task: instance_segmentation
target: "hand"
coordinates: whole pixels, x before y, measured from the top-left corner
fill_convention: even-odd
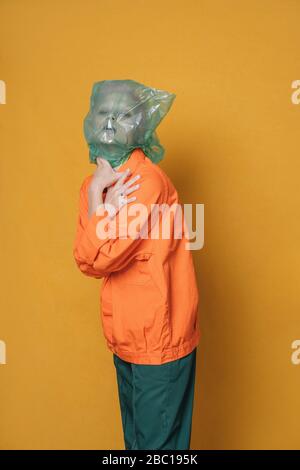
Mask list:
[[[102,195],[103,191],[106,187],[111,186],[107,191],[105,202],[106,208],[111,218],[117,213],[122,206],[136,199],[135,197],[126,199],[124,196],[130,193],[139,187],[139,184],[131,188],[128,187],[140,177],[140,174],[130,180],[126,183],[124,183],[125,178],[130,174],[130,168],[123,172],[118,172],[113,169],[107,160],[97,157],[97,168],[90,183],[88,193],[88,213],[89,219],[93,214],[99,205],[104,203]],[[115,181],[116,185],[112,186]]]
[[[103,192],[104,189],[110,186],[120,178],[123,174],[123,172],[117,172],[113,169],[108,161],[98,156],[97,161],[97,167],[93,175],[90,186],[90,191],[97,192]]]
[[[138,184],[132,186],[133,182],[134,183],[140,178],[139,174],[129,180],[125,184],[124,181],[127,176],[127,172],[125,171],[114,186],[109,187],[106,194],[104,206],[108,210],[110,219],[125,205],[132,201],[136,200],[136,196],[132,196],[131,198],[127,198],[126,195],[130,194],[141,186]]]

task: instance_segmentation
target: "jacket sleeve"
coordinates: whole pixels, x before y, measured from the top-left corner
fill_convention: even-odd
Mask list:
[[[143,239],[139,237],[135,238],[132,235],[132,227],[138,226],[138,232],[148,235],[151,229],[151,220],[155,210],[152,204],[162,204],[165,199],[165,190],[164,183],[160,175],[152,173],[148,175],[141,175],[139,182],[141,186],[127,197],[136,196],[137,199],[122,207],[112,220],[114,229],[113,233],[113,237],[107,232],[99,237],[97,228],[108,220],[106,211],[99,215],[95,213],[88,219],[88,188],[90,177],[86,178],[80,189],[79,204],[79,211],[77,223],[77,228],[73,251],[74,258],[81,272],[88,276],[96,278],[101,278],[108,275],[112,272],[123,269],[134,257]],[[124,218],[132,205],[138,203],[142,205],[142,209],[133,219],[139,222],[137,225],[131,225],[132,218],[130,214],[128,215],[127,224],[123,224]]]

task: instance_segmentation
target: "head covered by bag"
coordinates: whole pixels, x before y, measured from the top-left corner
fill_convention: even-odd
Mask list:
[[[148,87],[133,80],[106,80],[94,83],[90,100],[90,109],[84,120],[84,134],[89,147],[89,154],[90,162],[95,163],[98,156],[109,161],[113,168],[123,163],[135,148],[140,147],[149,158],[155,163],[159,162],[163,157],[165,151],[160,143],[155,130],[160,122],[168,112],[176,95],[162,90]]]

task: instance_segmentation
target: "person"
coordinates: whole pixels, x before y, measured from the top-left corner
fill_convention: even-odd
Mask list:
[[[90,150],[90,161],[97,164],[95,172],[85,178],[79,191],[79,212],[73,252],[78,267],[83,274],[98,279],[103,279],[101,290],[101,317],[103,332],[115,366],[124,439],[125,449],[158,449],[181,450],[189,449],[190,445],[196,370],[196,353],[200,338],[198,315],[199,296],[192,254],[186,247],[187,238],[184,231],[181,237],[176,236],[175,223],[177,219],[171,209],[176,205],[181,208],[179,196],[171,180],[158,164],[165,153],[155,132],[157,125],[168,111],[175,95],[129,80],[105,80],[94,84],[91,100],[91,108],[85,119],[84,130]],[[167,237],[162,237],[159,227],[167,213],[172,225]],[[138,222],[129,217],[138,212]],[[156,208],[165,208],[165,212]]]

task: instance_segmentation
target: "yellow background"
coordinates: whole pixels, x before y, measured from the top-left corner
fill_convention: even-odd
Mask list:
[[[83,276],[76,267],[72,255],[79,187],[83,178],[95,169],[88,161],[88,151],[82,130],[83,119],[88,110],[92,83],[104,79],[131,79],[177,94],[171,110],[157,131],[166,153],[161,165],[177,187],[183,203],[205,203],[205,248],[193,253],[199,282],[202,338],[198,359],[192,441],[193,449],[300,448],[300,367],[291,363],[291,343],[299,337],[300,222],[299,141],[300,106],[292,103],[292,82],[300,77],[300,2],[293,0],[216,0],[159,1],[83,0],[0,0],[0,79],[7,83],[7,103],[0,106],[1,198],[1,307],[0,339],[6,342],[8,364],[0,366],[0,445],[2,449],[123,449],[123,441],[115,373],[111,354],[106,348],[101,328],[99,306],[99,281]]]

